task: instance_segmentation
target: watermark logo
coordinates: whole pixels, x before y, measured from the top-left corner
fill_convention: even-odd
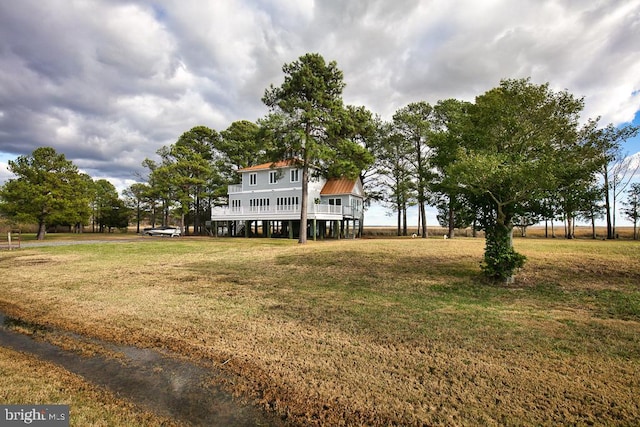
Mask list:
[[[53,427],[69,427],[69,405],[0,405],[0,427],[22,426]]]

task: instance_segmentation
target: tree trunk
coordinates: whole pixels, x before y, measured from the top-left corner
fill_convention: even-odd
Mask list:
[[[201,233],[200,214],[200,199],[199,195],[200,191],[199,187],[196,187],[195,202],[195,208],[194,210],[195,214],[194,219],[193,225],[194,223],[194,235],[200,235]]]
[[[607,239],[614,239],[614,233],[612,223],[611,212],[609,184],[608,175],[608,171],[605,170],[604,177],[605,201],[606,218],[607,226]]]
[[[152,208],[151,227],[155,228],[156,224],[157,206],[158,205],[154,202],[153,201]]]
[[[497,222],[492,226],[487,228],[485,232],[486,245],[485,249],[484,262],[482,267],[485,275],[492,280],[510,284],[514,282],[514,275],[516,270],[524,265],[525,257],[513,250],[513,226],[509,217],[502,211],[502,207],[498,206]]]
[[[501,225],[495,225],[494,227],[488,228],[485,233],[486,243],[483,268],[486,275],[491,279],[503,282],[507,284],[513,284],[515,268],[510,263],[507,255],[513,252],[512,237],[512,229]]]
[[[46,231],[46,225],[43,219],[40,219],[38,225],[37,240],[44,240],[45,235]]]
[[[455,228],[454,219],[455,219],[453,206],[452,199],[453,198],[449,197],[448,221],[448,237],[449,239],[454,238]]]
[[[402,235],[405,236],[409,235],[408,234],[407,227],[407,211],[406,202],[403,206],[403,231]]]
[[[616,197],[617,199],[616,190],[617,192],[616,183],[616,178],[614,178],[613,189],[612,211],[612,233],[613,239],[617,239],[616,228]]]
[[[167,200],[163,200],[163,217],[162,226],[168,226],[169,218],[169,208]]]
[[[309,169],[307,155],[307,150],[305,149],[302,178],[302,196],[301,205],[300,228],[298,244],[303,244],[307,243],[307,209],[308,187],[308,179]]]
[[[421,235],[422,238],[427,238],[428,234],[427,232],[426,213],[425,202],[423,198],[420,202],[420,222],[422,226]]]
[[[137,199],[136,216],[137,224],[136,233],[139,234],[140,232],[141,211],[140,203],[139,199],[138,201]]]

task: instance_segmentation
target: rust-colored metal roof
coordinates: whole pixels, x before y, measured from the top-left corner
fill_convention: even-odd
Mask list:
[[[291,166],[295,166],[298,161],[290,159],[288,160],[265,163],[259,165],[255,165],[250,167],[239,169],[238,172],[242,172],[262,170],[277,168],[282,168]]]
[[[335,178],[327,181],[322,189],[320,194],[324,195],[352,194],[357,181],[345,178]]]

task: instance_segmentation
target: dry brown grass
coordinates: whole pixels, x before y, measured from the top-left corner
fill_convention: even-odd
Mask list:
[[[0,402],[4,404],[57,404],[70,406],[70,426],[119,426],[128,427],[136,425],[150,425],[177,426],[178,424],[145,411],[103,389],[88,383],[81,378],[53,364],[41,361],[31,356],[0,347]]]
[[[226,386],[239,395],[249,396],[294,423],[326,425],[480,425],[635,424],[640,422],[640,273],[637,266],[640,250],[638,242],[571,241],[546,239],[517,240],[518,249],[530,259],[516,287],[507,288],[483,283],[478,276],[484,241],[480,239],[408,239],[311,242],[304,247],[290,241],[261,239],[165,239],[123,244],[31,249],[1,255],[0,309],[13,316],[104,339],[147,347],[165,347],[230,373]]]
[[[545,229],[544,225],[539,225],[527,227],[526,233],[526,237],[533,238],[539,238],[546,237],[551,238],[555,235],[558,238],[563,238],[564,234],[564,226],[555,224],[555,229],[550,225]],[[387,226],[367,226],[364,230],[364,237],[397,237],[397,227]],[[593,233],[592,226],[576,226],[574,232],[574,237],[580,239],[593,239]],[[633,240],[633,226],[623,226],[621,227],[616,227],[616,233],[620,239]],[[428,226],[428,233],[430,237],[441,237],[448,233],[448,229],[438,226]],[[454,235],[460,237],[473,237],[472,229],[469,228],[465,229],[456,229]],[[607,236],[606,227],[600,226],[596,226],[596,238],[601,240]],[[408,236],[417,232],[415,227],[408,227]],[[514,236],[517,238],[521,237],[521,231],[517,227],[514,231]],[[484,237],[483,231],[477,231],[477,237]]]

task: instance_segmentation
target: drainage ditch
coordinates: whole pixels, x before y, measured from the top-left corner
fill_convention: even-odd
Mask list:
[[[257,407],[239,402],[230,395],[215,385],[215,373],[203,367],[156,350],[117,345],[94,340],[99,345],[117,354],[117,359],[101,355],[86,356],[12,330],[16,325],[28,327],[46,334],[46,328],[22,322],[0,313],[0,345],[12,349],[33,355],[40,359],[56,364],[94,384],[107,388],[119,396],[127,399],[159,415],[167,416],[189,425],[198,426],[285,426],[281,419],[269,414]]]

